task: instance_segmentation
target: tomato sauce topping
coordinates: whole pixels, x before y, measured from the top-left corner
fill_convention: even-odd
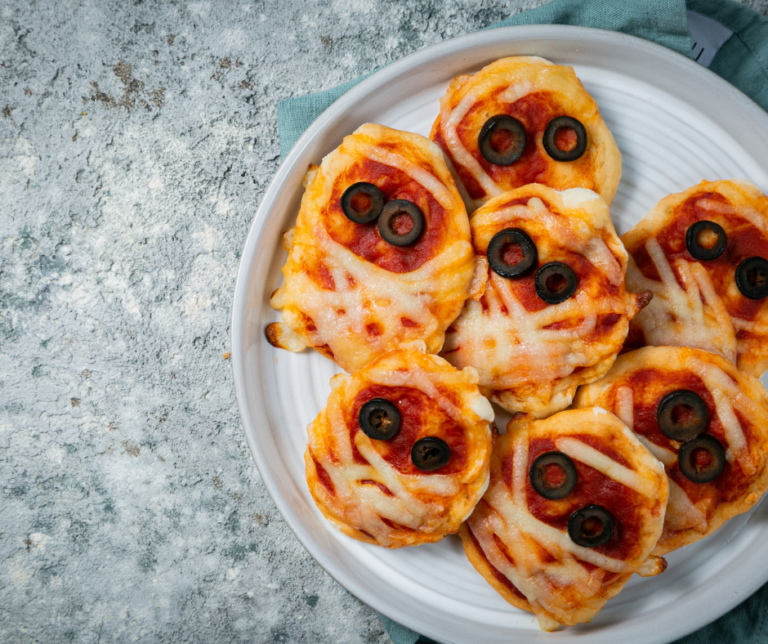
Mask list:
[[[512,103],[504,102],[502,96],[507,88],[499,88],[493,94],[478,101],[469,111],[457,128],[457,133],[464,147],[480,164],[488,175],[501,187],[508,190],[532,183],[550,184],[549,176],[554,165],[560,164],[548,156],[540,143],[549,120],[567,114],[553,93],[544,91],[531,93]],[[485,121],[492,116],[501,114],[512,116],[523,124],[527,139],[526,147],[521,157],[513,164],[506,166],[492,164],[483,157],[479,149],[478,138]],[[580,159],[570,162],[568,166],[574,176],[579,175],[579,181],[570,187],[582,187],[594,189],[594,183],[591,179],[591,155],[585,154]],[[477,199],[486,196],[485,191],[469,171],[457,164],[457,170],[471,197]],[[442,133],[439,129],[434,141],[451,156]],[[570,134],[565,131],[561,142],[566,150],[571,145]]]
[[[324,224],[331,238],[365,260],[394,273],[413,272],[434,256],[447,235],[448,217],[444,208],[437,202],[429,191],[400,170],[365,158],[361,163],[350,168],[336,179],[329,204],[323,213]],[[341,196],[347,188],[358,182],[367,182],[376,185],[382,192],[385,203],[399,199],[409,201],[418,206],[425,218],[425,229],[418,241],[411,245],[399,247],[387,243],[379,235],[376,221],[366,224],[353,223],[345,216],[340,204]],[[402,224],[404,231],[409,225],[405,220]]]
[[[753,320],[763,306],[762,300],[752,300],[742,295],[735,287],[735,271],[740,262],[749,257],[758,256],[768,259],[768,238],[748,220],[738,215],[735,208],[732,214],[725,215],[706,209],[699,205],[699,201],[704,199],[721,203],[729,203],[724,196],[715,192],[703,191],[693,195],[675,208],[673,220],[655,235],[682,287],[682,283],[674,265],[675,259],[682,258],[690,262],[699,262],[707,271],[717,292],[730,315],[748,320]],[[714,221],[724,229],[728,239],[726,249],[717,259],[706,261],[695,260],[687,250],[685,238],[688,227],[700,220]],[[640,271],[649,279],[660,280],[658,272],[645,248],[641,247],[634,252],[633,256]]]
[[[468,455],[464,428],[446,414],[434,400],[419,390],[406,387],[390,387],[379,385],[370,385],[357,393],[348,424],[355,459],[362,463],[366,462],[356,449],[354,438],[357,432],[361,431],[358,419],[360,408],[368,401],[375,398],[385,398],[397,406],[401,419],[400,429],[392,439],[386,441],[372,440],[373,445],[382,457],[400,473],[409,475],[452,474],[459,472],[466,467]],[[447,465],[433,472],[424,472],[415,467],[411,460],[411,448],[416,441],[427,436],[436,436],[446,442],[451,451],[451,458]]]
[[[723,428],[717,415],[712,395],[698,376],[686,371],[669,372],[652,369],[644,369],[633,373],[628,384],[634,391],[633,431],[654,443],[677,454],[681,443],[675,442],[662,433],[657,420],[657,408],[662,399],[668,394],[674,391],[684,389],[692,391],[700,396],[707,406],[709,421],[706,433],[718,439],[726,450],[728,446]],[[671,466],[665,467],[668,476],[683,489],[693,503],[706,499],[711,501],[708,514],[710,517],[720,502],[729,502],[741,496],[750,483],[750,479],[743,472],[739,465],[726,462],[725,469],[716,479],[708,483],[694,483],[682,474],[677,461]],[[745,435],[749,449],[751,435],[750,424],[739,411],[735,410]]]
[[[625,560],[630,559],[638,553],[642,517],[641,508],[648,506],[649,501],[633,490],[611,479],[595,469],[574,459],[578,477],[575,489],[566,497],[558,501],[547,500],[536,492],[530,482],[530,477],[526,476],[526,494],[529,510],[535,518],[562,531],[567,531],[568,520],[574,512],[590,505],[599,505],[611,513],[614,523],[613,537],[606,544],[594,548],[595,551],[610,557]],[[537,457],[549,451],[558,451],[553,441],[548,438],[533,438],[529,445],[528,472]],[[612,458],[620,455],[610,445],[602,445],[593,436],[580,434],[573,436]],[[620,457],[617,461],[627,466],[627,461]]]

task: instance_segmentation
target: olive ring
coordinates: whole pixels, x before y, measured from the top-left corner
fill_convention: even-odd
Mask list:
[[[430,472],[441,468],[448,464],[452,455],[449,447],[442,439],[435,437],[426,437],[417,441],[413,446],[411,450],[411,459],[414,466],[420,470]]]
[[[510,165],[518,160],[522,155],[527,144],[527,139],[524,127],[520,121],[508,115],[497,115],[488,119],[483,126],[478,138],[478,146],[483,157],[490,163],[505,166]],[[497,151],[492,144],[493,134],[503,130],[512,136],[512,142],[505,150]]]
[[[421,236],[425,227],[425,219],[421,210],[412,202],[398,199],[389,201],[383,208],[377,224],[379,234],[384,241],[392,245],[401,247],[414,244]],[[411,221],[411,228],[406,232],[401,234],[396,231],[395,227],[396,219],[403,216],[408,217]]]
[[[677,441],[685,441],[696,437],[705,431],[708,425],[708,408],[703,399],[697,394],[688,390],[678,390],[668,394],[662,399],[657,408],[657,420],[660,430],[668,437]],[[682,418],[681,408],[691,410]]]
[[[568,523],[568,534],[572,541],[579,546],[591,548],[605,544],[612,538],[614,529],[613,517],[609,511],[599,505],[592,505],[574,512],[570,517]]]
[[[362,405],[358,414],[358,420],[361,430],[370,438],[376,440],[391,440],[400,430],[401,419],[397,406],[389,400],[381,398],[375,398]]]
[[[685,238],[687,249],[691,256],[698,260],[707,261],[713,260],[717,258],[725,251],[727,244],[727,236],[723,228],[718,224],[711,221],[703,220],[695,223],[688,227]],[[706,231],[710,232],[716,236],[715,243],[710,246],[702,246],[699,240],[699,236]]]
[[[526,274],[536,265],[538,258],[536,246],[528,234],[519,228],[508,228],[499,232],[493,237],[488,245],[486,253],[489,264],[492,270],[502,277],[509,278],[521,277]],[[522,259],[514,264],[509,264],[504,257],[505,247],[511,244],[518,246],[522,255]]]
[[[683,475],[694,483],[707,483],[718,477],[724,471],[726,460],[725,451],[721,443],[715,438],[710,435],[704,435],[687,442],[681,447],[678,453],[678,464]],[[700,465],[696,462],[695,451],[703,450],[709,454],[708,462]]]
[[[537,457],[531,466],[529,474],[531,485],[538,494],[549,500],[556,500],[561,499],[569,495],[575,487],[578,479],[577,470],[572,460],[565,453],[555,451],[545,453]],[[562,481],[558,484],[552,484],[547,479],[547,469],[552,466],[556,466],[563,473]]]
[[[379,188],[373,184],[364,182],[358,182],[347,188],[343,194],[340,201],[342,210],[347,218],[354,223],[363,224],[371,223],[378,218],[382,211],[384,204],[384,198]],[[362,211],[356,209],[354,203],[354,198],[360,195],[365,196],[369,198],[369,203],[367,208]]]
[[[543,300],[549,304],[559,304],[573,296],[578,286],[578,278],[571,267],[561,262],[549,262],[538,269],[535,275],[534,282],[536,293]]]
[[[736,270],[735,277],[737,286],[741,293],[748,298],[757,300],[762,299],[768,296],[768,261],[761,257],[756,256],[743,260],[738,266]]]
[[[561,116],[552,119],[548,124],[543,135],[543,144],[545,149],[551,158],[557,161],[562,161],[567,162],[577,160],[585,153],[587,146],[587,133],[583,124],[575,118],[567,116]],[[557,134],[564,129],[570,129],[576,134],[576,145],[570,150],[563,150],[557,146],[556,142]]]

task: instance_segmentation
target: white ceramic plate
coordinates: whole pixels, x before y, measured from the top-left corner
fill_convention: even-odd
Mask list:
[[[621,594],[609,602],[592,624],[550,635],[539,632],[533,615],[508,606],[468,563],[458,537],[448,537],[438,544],[394,550],[365,545],[340,534],[318,514],[304,479],[305,428],[324,405],[336,367],[314,351],[295,354],[273,349],[264,338],[264,327],[279,317],[267,304],[271,293],[282,281],[280,269],[285,259],[279,236],[294,223],[303,189],[301,180],[310,163],[317,163],[362,123],[374,122],[427,135],[438,110],[438,100],[454,76],[473,72],[496,59],[511,55],[536,55],[573,67],[598,105],[623,155],[623,177],[611,210],[620,235],[637,222],[661,198],[705,180],[746,176],[768,192],[768,116],[752,101],[717,76],[680,55],[646,41],[611,32],[566,26],[525,26],[485,31],[431,46],[381,70],[347,93],[313,123],[285,158],[262,201],[243,250],[234,297],[232,327],[232,360],[237,398],[247,439],[264,483],[289,526],[316,560],[350,592],[388,617],[430,637],[446,643],[571,642],[575,640],[615,644],[670,642],[704,625],[738,604],[768,579],[768,503],[732,521],[711,537],[667,557],[670,565],[666,573],[652,579],[633,578]]]

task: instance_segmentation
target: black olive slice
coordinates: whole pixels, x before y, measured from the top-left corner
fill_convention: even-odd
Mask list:
[[[358,420],[360,427],[365,434],[372,439],[377,440],[391,440],[399,431],[401,420],[399,411],[396,405],[387,399],[380,398],[376,398],[366,402],[360,409],[358,416]]]
[[[373,222],[381,213],[384,203],[384,198],[378,187],[370,183],[362,182],[358,182],[347,188],[343,194],[340,201],[341,207],[346,217],[354,223],[364,224]]]
[[[425,217],[417,205],[405,200],[392,200],[385,205],[377,224],[379,234],[383,240],[392,245],[399,246],[407,246],[416,242],[423,233],[425,226]]]
[[[570,298],[576,291],[578,284],[578,279],[572,268],[560,262],[549,262],[538,269],[535,275],[534,282],[536,292],[540,298],[549,304],[559,304]]]
[[[704,261],[714,260],[718,257],[725,251],[727,244],[727,236],[723,228],[715,222],[704,220],[695,223],[688,227],[686,234],[686,246],[689,253],[696,259]]]
[[[441,468],[448,464],[452,455],[449,447],[442,439],[435,437],[427,437],[421,439],[414,444],[411,450],[411,459],[415,467],[420,470],[430,472]]]
[[[613,535],[613,516],[604,508],[597,505],[592,505],[574,512],[570,517],[568,523],[568,534],[572,541],[580,546],[592,548],[607,543]]]
[[[660,430],[668,437],[677,441],[685,441],[694,438],[702,433],[707,429],[708,421],[708,411],[705,401],[697,394],[688,390],[678,390],[668,394],[662,399],[657,408],[657,419]]]
[[[585,153],[587,146],[587,133],[585,128],[582,123],[573,117],[565,116],[561,116],[553,119],[548,123],[543,136],[543,144],[550,157],[557,161],[573,161],[578,159]],[[557,146],[557,136],[560,131],[566,129],[570,129],[576,134],[576,143],[574,147],[569,150],[563,150]]]
[[[578,480],[577,471],[571,459],[565,454],[561,452],[547,452],[537,457],[530,469],[529,474],[532,486],[537,493],[549,500],[556,500],[564,498],[572,492]],[[558,481],[552,481],[552,469],[559,469]]]
[[[492,270],[502,277],[513,278],[525,275],[536,265],[538,259],[536,246],[528,234],[517,228],[509,228],[501,231],[492,238],[487,248],[487,259]],[[511,264],[508,262],[509,258],[506,254],[511,250],[509,246],[517,246],[520,252],[515,254],[516,259],[519,253],[520,259]]]
[[[508,115],[496,115],[487,120],[481,130],[478,140],[479,149],[483,157],[490,163],[505,166],[510,165],[518,160],[525,150],[527,139],[524,127],[520,121]]]
[[[683,444],[678,453],[678,463],[682,474],[694,483],[707,483],[718,477],[722,472],[725,466],[725,451],[721,443],[715,438],[710,435],[704,435]]]
[[[768,261],[764,258],[755,256],[744,260],[740,263],[736,270],[736,283],[738,288],[742,294],[751,299],[763,299],[768,296]]]

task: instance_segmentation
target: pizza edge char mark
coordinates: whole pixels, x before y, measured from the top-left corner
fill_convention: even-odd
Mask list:
[[[763,300],[751,300],[740,293],[735,283],[734,275],[739,262],[754,254],[768,259],[768,198],[750,181],[743,178],[702,183],[664,198],[632,229],[621,237],[631,257],[626,277],[628,288],[650,290],[654,293],[653,303],[633,322],[628,343],[630,349],[646,345],[663,346],[688,346],[718,353],[745,372],[758,378],[768,366],[768,308]],[[721,225],[729,238],[726,249],[719,258],[707,261],[695,260],[686,248],[685,232],[679,223],[685,219],[695,221],[710,220]],[[672,253],[672,244],[682,247]],[[667,255],[668,250],[673,256],[672,262]],[[733,232],[737,242],[729,237]]]
[[[305,458],[306,476],[310,492],[321,513],[343,533],[360,541],[391,548],[435,542],[458,530],[488,486],[492,441],[490,425],[494,415],[491,405],[478,391],[476,373],[471,369],[459,371],[437,356],[423,353],[424,343],[415,342],[405,350],[392,351],[379,357],[363,369],[350,376],[339,374],[332,381],[333,390],[324,408],[307,429],[309,438]],[[410,443],[403,442],[392,451],[389,446],[369,437],[359,426],[352,410],[359,408],[358,394],[370,388],[387,397],[387,390],[400,394],[403,389],[410,390],[416,400],[416,410],[400,405],[404,431],[410,431],[407,441],[426,430],[428,435],[451,439],[446,433],[446,426],[461,429],[462,435],[454,440],[461,444],[461,468],[451,472],[451,463],[433,472],[418,472],[410,463],[404,464],[410,455]],[[408,429],[404,426],[417,417],[429,425]]]
[[[461,530],[462,541],[469,560],[482,576],[512,605],[536,614],[541,630],[552,631],[561,625],[570,626],[590,621],[610,598],[619,593],[632,573],[653,577],[666,569],[666,561],[650,554],[661,532],[668,493],[668,483],[662,467],[618,418],[600,408],[563,411],[545,420],[534,421],[530,415],[519,414],[510,421],[506,435],[499,437],[494,446],[489,489]],[[535,517],[531,509],[530,466],[529,445],[542,438],[547,439],[584,469],[613,480],[632,495],[648,501],[646,505],[634,504],[632,519],[620,516],[616,530],[619,535],[629,528],[622,522],[633,521],[638,537],[629,545],[635,549],[627,559],[607,556],[596,547],[584,547],[572,542],[568,532]],[[551,582],[568,579],[559,589]],[[617,486],[610,486],[612,494],[616,494]]]
[[[627,255],[613,227],[607,205],[596,193],[583,189],[572,189],[560,192],[539,184],[530,184],[491,199],[471,216],[474,250],[485,269],[473,283],[471,296],[460,315],[449,328],[441,355],[457,367],[472,366],[478,370],[483,393],[510,412],[525,411],[541,418],[566,408],[579,385],[598,379],[611,367],[627,335],[630,319],[648,302],[649,293],[629,294],[624,285]],[[579,286],[571,300],[549,306],[533,292],[533,270],[525,277],[506,279],[492,270],[486,256],[489,242],[496,233],[512,226],[528,232],[544,250],[538,253],[539,266],[554,260],[580,262]]]
[[[665,372],[674,374],[671,382],[684,383],[660,387],[659,399],[674,390],[693,389],[689,381],[692,376],[709,392],[720,432],[725,435],[719,439],[726,450],[726,461],[733,467],[738,463],[739,471],[723,470],[729,477],[726,481],[742,480],[747,483],[730,501],[722,501],[722,491],[711,484],[702,484],[702,497],[694,503],[683,488],[669,474],[680,475],[677,467],[678,447],[661,435],[667,444],[663,446],[638,433],[640,440],[665,467],[671,482],[665,527],[654,554],[662,555],[695,542],[715,532],[729,519],[750,510],[768,489],[768,464],[765,453],[768,442],[768,393],[758,379],[740,371],[724,358],[701,350],[684,347],[646,347],[620,356],[611,371],[602,379],[580,389],[574,402],[574,407],[602,406],[612,411],[632,430],[636,426],[637,408],[632,381],[640,375],[643,379],[642,392],[652,391],[654,377],[658,381]],[[718,494],[714,507],[709,501],[715,498],[706,491]],[[654,419],[651,431],[657,433],[657,426]]]
[[[451,161],[476,207],[482,206],[488,199],[508,190],[532,183],[542,183],[558,189],[582,187],[594,190],[610,204],[617,190],[621,174],[621,154],[601,116],[596,103],[584,88],[571,67],[556,65],[542,57],[506,57],[490,64],[474,74],[455,77],[440,102],[441,110],[432,127],[430,138],[440,146]],[[494,165],[488,162],[479,151],[478,136],[488,117],[510,113],[526,127],[527,145],[519,160],[507,166]],[[577,118],[587,131],[587,147],[583,156],[573,161],[559,162],[548,156],[542,140],[543,131],[550,120],[559,116],[567,116]]]
[[[474,261],[466,209],[439,148],[423,136],[366,123],[344,139],[342,145],[324,158],[319,168],[312,168],[305,179],[306,188],[295,226],[284,235],[284,247],[290,252],[282,270],[286,281],[272,295],[270,305],[282,312],[283,321],[269,325],[266,330],[267,339],[274,346],[296,352],[310,346],[349,372],[361,368],[373,358],[406,342],[424,339],[429,352],[437,352],[442,345],[446,328],[459,313],[468,293],[474,271]],[[338,179],[356,167],[376,163],[381,173],[370,181],[408,182],[402,189],[416,192],[441,208],[439,235],[427,230],[423,236],[429,242],[428,255],[413,271],[393,272],[363,258],[352,249],[335,240],[326,228],[333,199],[339,196]],[[349,227],[375,228],[377,223],[359,224],[347,221]],[[409,252],[391,245],[391,255]],[[384,244],[373,229],[375,239]]]

